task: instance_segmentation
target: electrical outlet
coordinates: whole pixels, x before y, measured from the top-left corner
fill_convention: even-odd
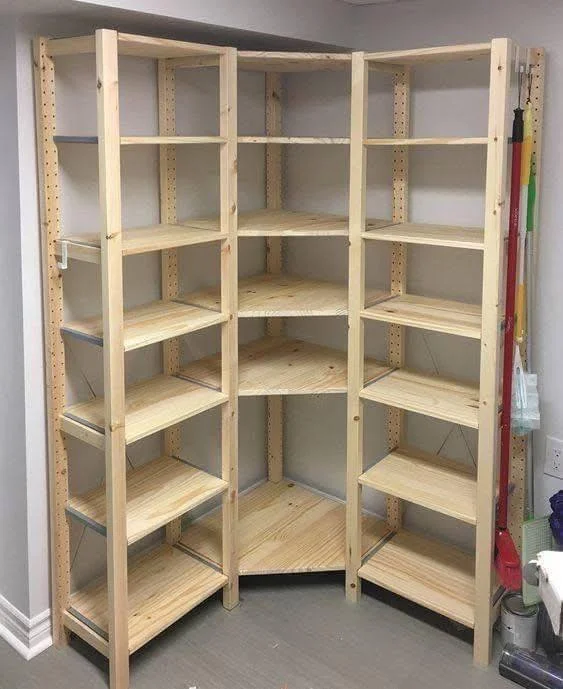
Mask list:
[[[545,474],[561,479],[563,479],[563,441],[549,436],[546,437],[546,447],[544,471]]]

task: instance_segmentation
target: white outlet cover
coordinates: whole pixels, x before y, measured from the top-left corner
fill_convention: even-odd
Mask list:
[[[545,474],[563,480],[563,441],[547,435],[546,440],[546,445],[544,471]]]

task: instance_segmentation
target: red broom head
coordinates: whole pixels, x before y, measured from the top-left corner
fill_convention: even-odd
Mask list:
[[[495,540],[495,567],[500,580],[505,589],[509,591],[519,591],[522,586],[522,573],[520,557],[508,530],[504,529],[497,529]]]

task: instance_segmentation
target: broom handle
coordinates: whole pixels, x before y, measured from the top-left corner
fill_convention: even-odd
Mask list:
[[[511,413],[514,345],[514,322],[518,244],[520,191],[523,127],[522,110],[518,107],[514,112],[515,116],[513,124],[511,186],[508,243],[506,283],[505,320],[503,364],[502,410],[501,415],[501,436],[498,509],[497,524],[498,529],[506,530],[508,519],[508,491],[510,460],[511,436]]]

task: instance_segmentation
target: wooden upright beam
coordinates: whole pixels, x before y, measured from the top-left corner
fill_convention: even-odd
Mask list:
[[[364,382],[364,328],[360,314],[365,305],[365,258],[362,235],[365,229],[366,177],[366,151],[364,140],[366,136],[367,108],[368,66],[363,53],[355,52],[352,57],[351,92],[351,136],[350,159],[349,222],[349,272],[348,359],[347,435],[346,543],[346,595],[349,601],[357,601],[360,594],[360,583],[358,572],[361,564],[361,487],[358,480],[363,470],[363,404],[359,396]]]
[[[223,603],[226,609],[233,609],[239,601],[238,560],[238,541],[237,537],[238,519],[238,304],[237,217],[238,213],[237,186],[237,64],[236,49],[228,47],[220,57],[220,135],[226,138],[226,143],[222,146],[220,156],[220,226],[227,239],[223,242],[221,252],[221,311],[229,318],[222,326],[222,391],[228,395],[228,402],[222,406],[222,477],[229,487],[223,498],[222,518],[223,570],[228,578],[223,595]]]
[[[99,181],[101,232],[101,254],[104,384],[106,492],[108,605],[110,679],[110,689],[127,689],[129,684],[126,503],[125,410],[124,402],[125,394],[124,363],[121,204],[118,68],[118,43],[116,30],[96,30],[96,45]]]
[[[392,222],[403,223],[408,221],[408,149],[403,146],[396,146],[393,151],[393,177]],[[410,70],[406,67],[394,75],[393,129],[394,137],[403,139],[409,137],[410,93]],[[402,295],[406,289],[407,261],[407,248],[405,243],[393,242],[392,247],[391,280],[391,295]],[[389,324],[389,365],[400,368],[404,366],[405,326]],[[404,434],[404,411],[398,408],[389,408],[387,412],[388,416],[388,445],[391,450],[399,445]],[[403,511],[402,500],[392,496],[387,496],[387,523],[395,530],[401,529]]]
[[[507,39],[493,39],[491,53],[490,84],[485,213],[480,374],[479,430],[478,453],[475,601],[474,661],[484,666],[490,663],[492,631],[492,603],[491,594],[493,583],[495,484],[498,449],[498,425],[499,376],[501,357],[501,340],[502,264],[508,205],[506,178],[507,170],[508,127],[507,114],[509,108],[510,66],[512,62],[512,43]]]
[[[282,396],[269,396],[267,400],[267,441],[268,479],[275,483],[281,482],[283,475],[283,431],[284,401]],[[266,205],[268,209],[278,210],[282,208],[283,199],[282,172],[282,144],[266,144]],[[282,78],[279,72],[265,72],[265,86],[266,136],[280,136],[282,132]],[[279,237],[266,238],[266,273],[280,274],[283,269],[283,239]],[[266,320],[266,331],[268,335],[282,335],[284,328],[283,319],[275,318]]]
[[[159,152],[160,192],[160,217],[163,224],[177,224],[176,191],[176,145],[161,145]],[[174,136],[176,132],[175,113],[175,71],[169,60],[161,59],[158,63],[159,135],[164,136]],[[161,291],[162,299],[167,300],[178,296],[179,291],[178,276],[178,250],[174,248],[161,251]],[[177,373],[180,367],[180,338],[174,338],[163,342],[163,373],[171,375]],[[164,430],[164,454],[168,456],[178,456],[180,452],[180,425]],[[166,525],[166,541],[172,544],[177,542],[181,535],[181,517]]]
[[[37,38],[34,44],[34,57],[37,135],[40,177],[41,235],[43,271],[44,323],[47,399],[47,423],[49,468],[51,563],[51,606],[53,635],[54,643],[59,646],[67,642],[62,618],[69,604],[70,580],[69,531],[65,508],[69,497],[68,474],[68,462],[64,437],[61,429],[60,418],[65,405],[65,354],[62,334],[63,316],[63,285],[62,274],[57,263],[56,244],[60,236],[59,170],[57,148],[54,142],[56,113],[55,104],[55,76],[53,60],[47,55],[45,38]]]

